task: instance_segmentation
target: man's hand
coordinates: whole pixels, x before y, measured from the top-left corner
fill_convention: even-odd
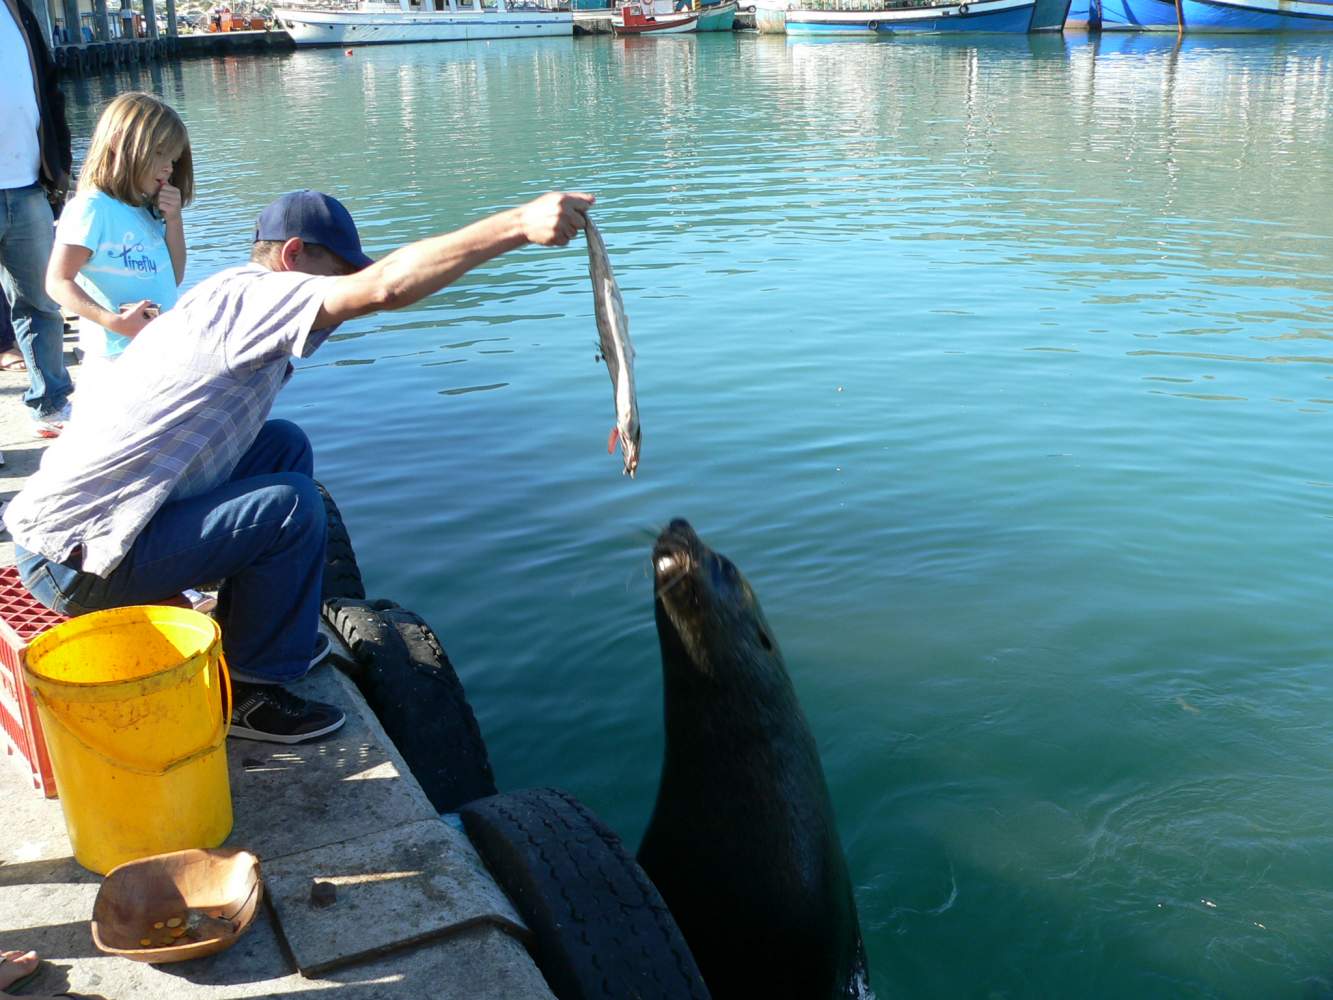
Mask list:
[[[114,333],[129,337],[137,335],[160,311],[158,306],[150,300],[142,300],[136,303],[124,304],[120,306],[116,320],[106,326]]]
[[[156,197],[157,210],[164,220],[178,219],[181,213],[182,201],[180,190],[167,181],[160,188]]]
[[[595,196],[587,193],[551,192],[520,207],[520,223],[526,240],[545,246],[564,246],[576,235],[577,231],[586,227],[586,213],[595,201]]]

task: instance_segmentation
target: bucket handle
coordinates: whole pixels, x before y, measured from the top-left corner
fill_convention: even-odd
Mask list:
[[[159,777],[208,755],[224,744],[229,732],[233,706],[233,696],[230,674],[224,654],[219,649],[217,661],[226,696],[226,702],[217,733],[204,745],[162,765],[148,768],[129,763],[92,745],[65,723],[47,701],[45,692],[35,686],[30,686],[30,691],[39,705],[46,710],[43,721],[54,722],[82,748],[116,769],[148,777]]]

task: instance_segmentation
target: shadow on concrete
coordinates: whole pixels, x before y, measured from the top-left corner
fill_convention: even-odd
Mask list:
[[[4,443],[0,448],[4,453],[5,464],[0,469],[0,477],[21,477],[25,480],[36,472],[45,449],[45,443],[39,443],[34,440],[24,440],[17,443]],[[0,496],[8,499],[18,492],[17,488],[0,491]],[[21,487],[22,483],[16,483],[16,487]]]
[[[101,878],[81,866],[71,857],[25,862],[0,864],[0,887],[54,884],[98,884]]]
[[[258,992],[229,995],[280,1000],[311,997],[337,989],[341,1000],[387,1000],[398,997],[529,996],[527,976],[540,976],[534,969],[530,974],[517,967],[516,956],[526,955],[522,945],[491,926],[462,928],[449,938],[457,950],[442,951],[439,939],[406,945],[367,963],[322,972],[315,978],[305,980],[301,989],[273,990],[272,981],[255,980],[237,972],[247,956],[237,954],[242,944],[213,958],[171,966],[157,966],[159,972],[168,973],[199,987],[232,987],[253,985]],[[512,985],[512,995],[505,987]]]
[[[92,940],[89,920],[81,920],[72,922],[30,926],[0,933],[0,950],[34,950],[40,955],[58,955],[63,959],[91,958],[102,957]],[[34,913],[32,919],[36,921],[42,919],[40,913]],[[44,983],[43,988],[50,988]]]
[[[37,998],[48,996],[62,996],[71,991],[71,978],[67,967],[43,959],[37,976],[25,986],[22,995]],[[6,950],[14,949],[25,950],[32,948],[38,951],[39,956],[43,954],[39,946],[20,942],[16,944],[0,943],[0,947]],[[101,995],[78,993],[79,997],[94,1000]],[[5,940],[0,936],[0,942]]]

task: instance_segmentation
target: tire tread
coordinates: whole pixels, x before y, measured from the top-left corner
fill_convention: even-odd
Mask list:
[[[709,995],[693,958],[665,903],[616,835],[572,795],[555,789],[532,789],[473,802],[461,810],[464,827],[495,876],[535,933],[534,957],[559,1000],[707,1000]]]

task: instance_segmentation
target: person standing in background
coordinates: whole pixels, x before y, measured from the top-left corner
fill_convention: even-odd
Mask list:
[[[28,370],[30,386],[24,397],[38,437],[57,437],[69,416],[69,397],[74,388],[63,357],[63,319],[55,302],[45,292],[45,274],[53,243],[53,204],[60,204],[68,187],[72,156],[64,99],[57,82],[57,71],[37,20],[21,0],[0,0],[0,120],[5,124],[0,134],[0,284],[10,304],[10,316],[18,345]]]

